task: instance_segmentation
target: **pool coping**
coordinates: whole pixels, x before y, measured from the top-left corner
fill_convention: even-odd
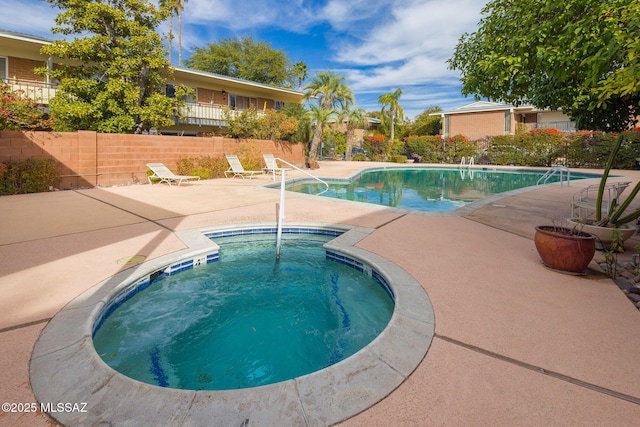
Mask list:
[[[260,228],[261,224],[230,225],[181,231],[175,234],[186,244],[187,249],[157,258],[123,271],[96,285],[70,302],[46,326],[34,346],[29,367],[32,388],[37,401],[50,405],[49,416],[66,425],[111,423],[116,424],[245,425],[250,422],[265,425],[329,425],[352,417],[383,399],[400,385],[417,367],[426,355],[434,336],[435,318],[432,304],[422,285],[404,270],[386,259],[357,247],[357,243],[373,232],[372,228],[339,226],[334,224],[298,223],[287,227],[340,229],[346,231],[325,245],[325,249],[354,258],[375,269],[385,280],[394,293],[396,305],[389,324],[377,338],[354,355],[323,370],[279,383],[239,390],[207,391],[169,389],[140,382],[124,376],[105,364],[94,349],[92,341],[93,326],[107,304],[118,294],[144,276],[183,259],[196,257],[211,251],[215,244],[204,233],[220,230]],[[78,411],[56,412],[57,403],[82,402]]]

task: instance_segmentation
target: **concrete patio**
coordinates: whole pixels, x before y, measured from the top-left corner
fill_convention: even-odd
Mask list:
[[[376,229],[357,245],[402,267],[426,289],[435,310],[435,337],[423,362],[395,391],[369,409],[339,424],[345,426],[552,426],[634,426],[640,424],[640,385],[634,364],[640,355],[640,312],[593,260],[586,276],[569,276],[543,268],[533,243],[534,225],[560,223],[569,216],[571,194],[595,180],[574,181],[570,187],[553,184],[490,198],[452,214],[425,214],[357,203],[287,193],[286,221],[350,225]],[[253,179],[219,179],[178,187],[140,185],[0,197],[0,329],[0,402],[14,404],[37,403],[30,386],[29,363],[33,346],[49,320],[77,295],[132,265],[122,265],[123,259],[139,254],[150,260],[186,248],[175,233],[200,227],[274,222],[278,191],[262,187],[272,181],[268,175]],[[56,426],[55,420],[41,412],[0,412],[0,426]],[[321,177],[344,177],[375,163],[323,162],[315,174]],[[639,238],[633,237],[621,259],[630,259]],[[635,182],[640,180],[640,171],[616,171]]]

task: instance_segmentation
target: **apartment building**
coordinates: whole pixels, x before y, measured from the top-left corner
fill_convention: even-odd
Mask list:
[[[239,111],[252,107],[259,110],[278,109],[286,103],[301,103],[304,93],[295,90],[277,87],[206,72],[179,67],[174,67],[174,80],[167,85],[166,92],[168,96],[172,95],[174,85],[181,84],[194,88],[194,93],[182,111],[184,118],[176,121],[175,125],[165,129],[153,130],[160,134],[197,136],[201,135],[224,134],[227,123],[224,118],[224,111]],[[47,76],[39,76],[34,73],[34,68],[45,66],[52,70],[60,60],[40,53],[41,47],[54,41],[49,39],[10,31],[0,30],[0,79],[11,85],[14,90],[20,89],[37,102],[45,106],[56,93],[56,83]]]
[[[492,136],[513,134],[519,130],[526,131],[543,128],[554,128],[563,132],[572,132],[576,130],[575,125],[566,114],[561,111],[541,110],[529,105],[519,106],[483,101],[478,101],[454,109],[429,114],[433,116],[440,115],[442,124],[442,136],[447,137],[461,134],[473,141],[482,140]]]

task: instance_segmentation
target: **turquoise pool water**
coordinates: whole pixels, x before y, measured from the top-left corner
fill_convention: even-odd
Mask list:
[[[391,169],[365,171],[351,180],[329,181],[330,189],[321,194],[321,196],[428,212],[441,212],[454,210],[491,195],[532,186],[544,175],[544,171],[540,172],[528,170],[494,170],[443,168],[395,168]],[[316,181],[304,180],[287,185],[286,190],[310,194],[320,194],[326,187]],[[600,177],[598,175],[579,173],[571,173],[571,180]],[[559,181],[559,176],[554,176],[547,183]]]
[[[94,333],[94,345],[98,354],[112,368],[136,380],[165,387],[195,390],[220,390],[253,387],[290,379],[322,369],[350,356],[371,342],[387,325],[393,312],[394,302],[388,290],[370,276],[342,263],[328,259],[322,245],[335,237],[319,235],[284,236],[280,261],[275,260],[275,235],[269,234],[213,239],[221,247],[219,261],[158,280],[123,303],[108,316]]]

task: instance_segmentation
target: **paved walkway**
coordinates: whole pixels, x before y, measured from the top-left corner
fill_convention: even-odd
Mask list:
[[[640,354],[640,312],[593,261],[587,276],[570,276],[553,272],[542,267],[532,241],[535,225],[561,221],[568,216],[571,194],[588,183],[575,181],[571,187],[552,185],[487,200],[476,209],[465,209],[461,215],[429,215],[288,193],[287,221],[337,223],[376,228],[359,246],[398,264],[423,285],[435,307],[436,335],[424,361],[401,386],[373,407],[341,424],[345,426],[514,426],[605,426],[634,426],[640,424],[640,387],[635,366]],[[174,232],[206,226],[274,222],[278,192],[260,187],[269,177],[252,180],[210,180],[198,185],[175,187],[146,185],[0,197],[0,401],[16,404],[35,403],[28,376],[29,359],[34,343],[49,320],[71,299],[126,267],[117,262],[134,254],[153,258],[185,248]],[[0,413],[0,425],[33,426],[53,425],[53,420],[40,413]],[[372,163],[324,162],[317,176],[345,176]],[[623,257],[630,257],[637,242],[635,237]],[[635,181],[640,179],[638,171],[623,171]]]

